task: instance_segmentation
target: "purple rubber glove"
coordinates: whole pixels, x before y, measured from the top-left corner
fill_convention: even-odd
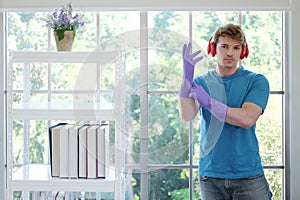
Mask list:
[[[206,92],[202,86],[199,86],[194,83],[192,85],[192,95],[200,104],[201,105],[213,114],[219,120],[224,122],[225,121],[228,109],[227,105],[223,104],[223,103],[211,98],[207,92]]]
[[[194,67],[196,63],[203,59],[203,56],[197,57],[201,52],[201,50],[199,50],[195,52],[192,54],[190,54],[191,48],[191,42],[189,42],[188,45],[184,44],[182,53],[183,63],[183,79],[180,90],[180,97],[185,98],[187,98],[191,97],[189,96],[191,91],[194,74]]]

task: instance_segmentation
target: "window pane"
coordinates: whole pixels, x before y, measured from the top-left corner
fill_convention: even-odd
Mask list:
[[[150,163],[171,164],[184,163],[188,161],[188,153],[189,141],[188,128],[187,123],[185,123],[179,118],[179,114],[176,106],[177,104],[177,95],[171,94],[157,95],[149,95],[149,111],[148,115],[149,119],[148,123],[149,139],[149,153]]]
[[[270,188],[271,191],[273,195],[273,199],[276,200],[278,200],[283,199],[284,195],[283,190],[284,192],[283,185],[283,170],[279,169],[265,169],[265,172],[266,178],[268,181]]]
[[[39,90],[46,89],[47,87],[47,74],[48,76],[47,70],[47,66],[37,63],[27,64],[15,63],[17,64],[13,64],[11,74],[12,72],[13,89],[18,90],[24,90],[22,89],[31,90]]]
[[[200,186],[199,173],[198,169],[194,169],[193,172],[193,199],[195,199],[200,200],[201,198]]]
[[[44,21],[39,20],[44,17],[44,12],[9,12],[7,16],[8,22],[8,39],[7,43],[8,47],[6,48],[13,50],[40,50],[42,51],[47,49],[48,45],[48,29],[44,26]]]
[[[246,35],[249,48],[249,57],[243,60],[243,64],[246,68],[265,75],[268,79],[270,83],[270,90],[282,90],[282,48],[282,26],[282,12],[278,11],[269,12],[263,11],[248,11],[243,13],[243,21],[242,25]]]
[[[23,82],[25,74],[24,71],[24,64],[18,64],[20,63],[12,65],[10,72],[11,74],[10,78],[11,78],[12,85],[12,89],[15,90],[23,90],[24,84],[24,80]]]
[[[149,90],[178,90],[182,75],[181,74],[182,69],[181,54],[183,44],[188,41],[188,12],[149,12],[148,22],[149,24],[148,42],[149,44],[149,81],[151,83],[149,86]]]
[[[126,134],[127,142],[128,146],[126,148],[127,152],[127,158],[126,163],[129,164],[134,164],[132,165],[140,164],[140,148],[141,150],[140,143],[141,142],[140,135],[140,116],[141,112],[140,107],[140,95],[136,94],[129,94],[131,95],[127,95],[126,110],[126,121],[128,129],[127,130]]]
[[[137,47],[135,46],[139,47],[140,13],[138,12],[101,12],[100,15],[100,44],[101,48],[108,50],[125,50],[130,51]]]
[[[282,145],[283,141],[282,134],[282,106],[282,95],[271,95],[268,104],[267,108],[264,113],[257,122],[257,136],[259,141],[260,147],[260,152],[262,159],[262,163],[265,165],[282,165],[283,158],[282,151],[283,153]]]
[[[58,63],[60,64],[53,64],[51,67],[51,85],[53,90],[71,90],[82,89],[80,86],[83,85],[88,82],[89,79],[81,76],[83,75],[79,73],[81,68],[82,64],[64,64]],[[76,89],[76,80],[78,80],[79,79],[83,80],[78,89],[77,87]],[[90,75],[95,75],[95,73],[91,73]]]
[[[183,42],[177,45],[177,48],[172,50],[168,49],[161,49],[157,50],[149,51],[149,58],[150,56],[149,65],[149,87],[148,85],[149,90],[169,90],[174,91],[179,90],[180,85],[182,77],[182,63],[180,53],[182,46]],[[170,43],[174,43],[171,40]]]
[[[130,191],[132,192],[128,192],[128,196],[127,199],[141,200],[139,199],[141,199],[140,195],[141,197],[141,172],[138,170],[133,170],[132,173],[131,183],[129,184],[128,185],[129,191],[132,190]]]
[[[159,170],[154,170],[149,172],[149,199],[189,199],[189,183],[188,178],[189,174],[188,169],[157,169]]]
[[[15,120],[13,126],[13,160],[15,164],[43,163],[48,163],[48,140],[47,121],[38,121],[34,120],[28,121]]]

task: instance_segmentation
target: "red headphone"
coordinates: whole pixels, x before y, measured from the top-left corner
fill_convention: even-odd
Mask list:
[[[215,43],[211,41],[212,39],[212,37],[211,37],[208,44],[207,49],[208,54],[211,54],[213,58],[216,54],[216,47]],[[246,43],[245,47],[244,45],[243,47],[240,55],[240,59],[247,58],[249,54],[248,44]]]

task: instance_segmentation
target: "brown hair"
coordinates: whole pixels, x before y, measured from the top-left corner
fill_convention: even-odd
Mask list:
[[[216,45],[220,36],[221,37],[227,36],[231,38],[232,39],[239,41],[243,47],[246,45],[246,40],[244,32],[242,30],[240,25],[237,25],[229,23],[230,24],[228,24],[224,26],[219,27],[214,33],[212,37],[212,43],[213,41]]]

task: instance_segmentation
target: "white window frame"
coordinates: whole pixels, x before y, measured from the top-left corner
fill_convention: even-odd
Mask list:
[[[148,1],[132,0],[122,1],[124,0],[112,0],[108,1],[88,0],[90,1],[73,0],[72,4],[82,8],[90,9],[91,8],[99,10],[138,10],[142,11],[153,10],[216,10],[246,10],[250,9],[271,10],[276,10],[289,9],[292,4],[291,0],[253,0],[249,1],[233,0],[229,0],[225,1],[221,0],[208,1],[206,0],[192,0],[188,1],[182,0],[167,0],[163,1],[157,0]],[[55,8],[63,3],[67,3],[69,1],[63,2],[61,0],[43,1],[31,1],[9,0],[2,0],[2,4],[0,4],[0,12],[1,10],[21,9],[32,10],[40,8]]]

